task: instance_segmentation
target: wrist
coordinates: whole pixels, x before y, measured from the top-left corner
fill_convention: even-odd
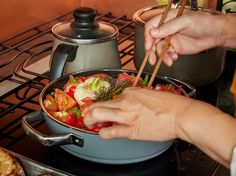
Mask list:
[[[189,142],[192,142],[188,139],[187,135],[188,133],[188,129],[189,123],[191,126],[192,121],[188,122],[191,117],[192,116],[187,114],[189,114],[188,111],[191,110],[191,106],[193,105],[192,99],[190,98],[188,98],[188,100],[182,104],[180,108],[178,110],[175,117],[175,131],[176,137],[182,140]]]
[[[236,29],[235,31],[236,25],[235,21],[236,19],[236,15],[232,14],[227,14],[229,15],[224,15],[223,20],[224,20],[223,25],[224,23],[224,28],[223,33],[221,37],[223,42],[222,46],[224,47],[231,48],[236,48]]]

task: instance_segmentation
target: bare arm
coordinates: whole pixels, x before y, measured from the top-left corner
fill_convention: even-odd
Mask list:
[[[115,100],[111,101],[92,104],[84,120],[85,124],[90,127],[99,122],[111,121],[117,123],[111,127],[103,128],[98,135],[105,139],[118,138],[122,137],[132,139],[140,140],[161,141],[179,138],[195,145],[207,154],[219,162],[228,167],[231,161],[232,150],[234,145],[236,145],[236,120],[213,106],[203,102],[170,93],[162,92],[158,92],[150,90],[137,88],[128,88],[120,97]]]
[[[222,112],[218,109],[212,106],[202,102],[197,101],[193,101],[193,103],[189,104],[185,109],[184,107],[184,112],[180,112],[182,117],[176,119],[176,132],[178,137],[195,145],[211,157],[222,164],[227,167],[230,165],[233,148],[236,144],[236,120],[232,117]],[[195,108],[188,107],[190,106],[195,106]]]

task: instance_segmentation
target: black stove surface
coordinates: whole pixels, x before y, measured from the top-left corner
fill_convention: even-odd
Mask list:
[[[96,163],[84,160],[74,156],[68,153],[59,147],[45,147],[38,144],[28,138],[25,138],[20,145],[21,146],[15,145],[10,149],[21,154],[39,162],[60,170],[79,176],[155,176],[195,176],[200,175],[207,176],[213,175],[214,171],[218,167],[218,163],[211,159],[206,155],[193,146],[185,142],[177,140],[174,143],[169,149],[160,155],[156,157],[142,162],[130,164],[113,165]]]

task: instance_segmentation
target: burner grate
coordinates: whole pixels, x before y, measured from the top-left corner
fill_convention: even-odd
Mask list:
[[[72,20],[72,11],[64,14],[34,27],[26,30],[5,40],[0,43],[0,85],[1,89],[0,94],[0,134],[1,146],[9,148],[10,147],[25,137],[20,125],[21,118],[26,114],[35,111],[39,109],[38,96],[43,88],[48,83],[49,63],[50,53],[52,49],[53,37],[51,30],[52,26],[62,21]],[[132,64],[133,56],[134,32],[134,23],[125,16],[114,17],[111,12],[97,15],[97,19],[100,20],[115,24],[118,28],[120,34],[117,40],[119,47],[122,65],[124,68],[130,64]],[[36,125],[39,126],[44,123],[41,123]]]

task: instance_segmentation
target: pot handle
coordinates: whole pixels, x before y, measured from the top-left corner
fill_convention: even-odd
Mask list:
[[[166,77],[166,79],[167,79],[175,85],[177,86],[181,86],[179,85],[183,86],[183,89],[186,96],[191,97],[195,97],[196,95],[196,89],[191,85],[181,81],[174,78]]]
[[[50,73],[49,80],[52,81],[56,79],[61,77],[63,74],[64,68],[67,61],[71,61],[70,62],[74,60],[76,56],[78,46],[72,45],[63,44],[59,44],[53,53],[51,63],[50,69]]]
[[[25,115],[22,119],[22,126],[26,134],[27,135],[31,137],[38,142],[46,146],[62,145],[69,144],[74,144],[80,147],[83,147],[84,143],[84,141],[83,137],[74,135],[73,134],[55,135],[51,136],[45,135],[34,129],[30,124],[35,122],[44,120],[44,116],[42,111],[41,110]]]

